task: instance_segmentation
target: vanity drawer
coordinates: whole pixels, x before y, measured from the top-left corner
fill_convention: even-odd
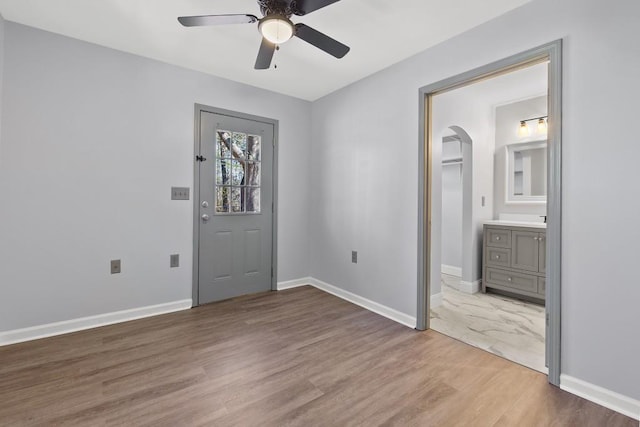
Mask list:
[[[538,293],[544,296],[546,291],[546,278],[544,277],[538,277]]]
[[[504,267],[509,268],[511,261],[511,253],[510,249],[491,247],[486,247],[486,264],[491,266]]]
[[[487,267],[486,272],[486,279],[489,285],[493,283],[502,287],[506,287],[534,293],[538,293],[538,277],[531,275],[501,270]]]
[[[511,248],[511,231],[509,230],[494,228],[486,228],[486,238],[487,240],[486,245],[492,247]]]

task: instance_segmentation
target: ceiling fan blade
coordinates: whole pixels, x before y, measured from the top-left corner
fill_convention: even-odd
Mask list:
[[[254,68],[258,70],[265,69],[269,69],[271,64],[274,53],[276,49],[276,45],[263,38],[260,47]]]
[[[324,34],[304,24],[295,24],[295,36],[303,40],[337,58],[342,58],[349,52],[350,48],[347,46]]]
[[[340,0],[297,0],[293,9],[293,13],[299,16],[301,16],[330,5]]]
[[[193,16],[179,17],[178,20],[184,27],[221,25],[234,24],[255,23],[259,20],[256,16],[248,14],[228,14],[226,15],[215,15]]]

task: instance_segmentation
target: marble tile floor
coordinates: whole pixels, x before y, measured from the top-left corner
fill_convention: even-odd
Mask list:
[[[448,336],[546,374],[545,359],[545,310],[543,306],[495,294],[487,293],[466,294],[455,289],[455,284],[460,278],[443,274],[442,279],[443,304],[431,310],[431,328]]]

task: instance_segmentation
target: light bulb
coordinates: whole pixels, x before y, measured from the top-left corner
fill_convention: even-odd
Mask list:
[[[264,38],[270,42],[276,44],[284,43],[292,37],[294,32],[293,25],[286,17],[277,15],[265,17],[259,24],[259,29]]]
[[[546,120],[544,118],[540,118],[538,121],[538,133],[541,134],[546,134],[548,129]]]
[[[525,137],[530,135],[530,131],[529,127],[525,121],[521,121],[520,124],[518,134],[521,137]]]

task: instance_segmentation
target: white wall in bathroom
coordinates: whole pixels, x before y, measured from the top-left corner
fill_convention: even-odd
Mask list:
[[[539,216],[546,215],[546,205],[537,204],[505,203],[506,197],[506,145],[539,140],[547,137],[537,133],[537,122],[528,122],[531,129],[531,135],[527,137],[518,137],[518,127],[521,120],[547,115],[547,96],[543,95],[516,102],[500,105],[495,108],[495,119],[496,129],[495,133],[494,182],[494,211],[496,218],[501,214],[525,214]]]
[[[491,104],[486,103],[485,99],[477,94],[475,88],[468,87],[433,97],[433,134],[432,207],[431,248],[442,248],[442,252],[431,251],[431,279],[432,293],[439,292],[441,268],[442,264],[448,265],[449,259],[444,255],[454,253],[459,246],[461,255],[462,280],[471,282],[479,278],[480,265],[477,260],[481,255],[478,250],[480,238],[477,225],[479,218],[485,216],[492,218],[492,204],[488,203],[482,208],[480,199],[483,194],[489,202],[492,198],[492,172],[487,175],[479,172],[485,170],[493,171],[493,166],[483,168],[478,165],[492,161],[493,144]],[[442,166],[443,137],[454,134],[450,126],[458,126],[468,133],[473,142],[471,147],[472,159],[465,157],[464,162],[472,162],[472,210],[469,216],[472,222],[471,232],[462,234],[462,200],[456,204],[455,196],[448,187],[451,180],[451,174],[459,173],[459,168],[452,166]],[[462,184],[460,180],[458,191],[462,191]]]
[[[443,266],[453,267],[458,269],[462,269],[462,221],[463,207],[462,164],[450,164],[442,166],[442,207],[443,211],[442,220],[442,225],[443,235],[441,247],[441,262]],[[461,141],[442,141],[443,151],[443,159],[451,158],[462,156],[462,152]]]

